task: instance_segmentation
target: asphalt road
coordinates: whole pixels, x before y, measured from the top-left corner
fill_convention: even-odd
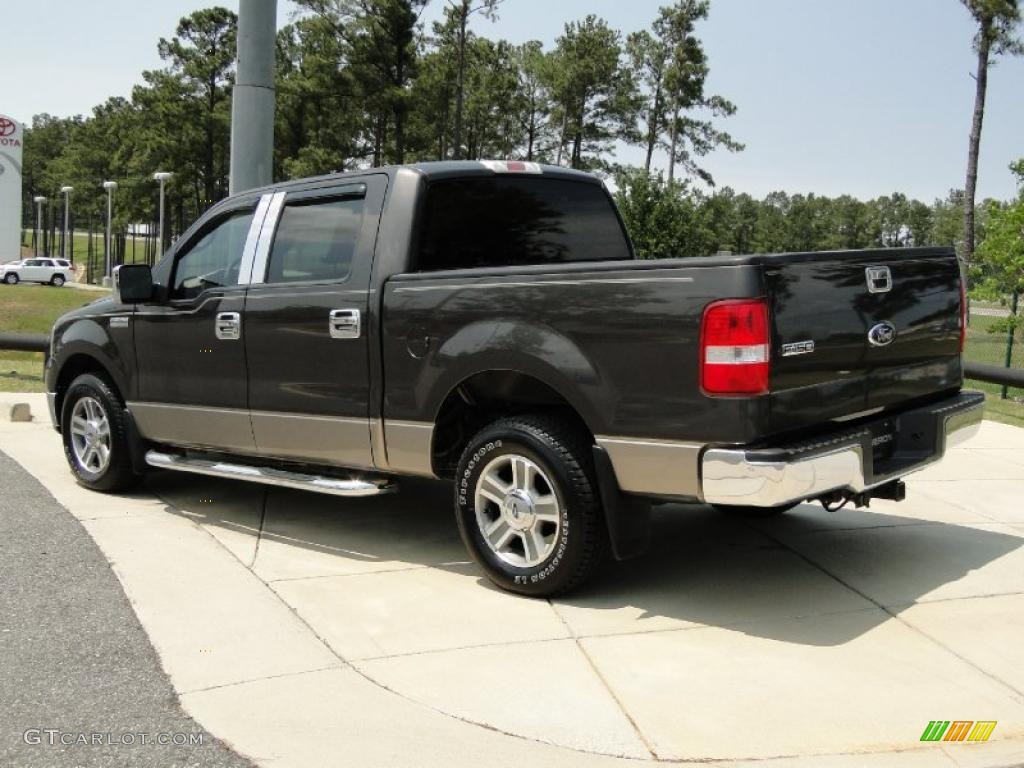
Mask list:
[[[0,452],[0,766],[15,768],[118,766],[172,768],[253,765],[217,741],[182,711],[158,658],[108,562],[79,522],[53,499],[41,485],[4,454]]]

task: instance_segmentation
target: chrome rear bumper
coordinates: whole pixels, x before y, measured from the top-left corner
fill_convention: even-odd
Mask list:
[[[984,396],[976,392],[961,392],[957,396],[933,405],[904,412],[888,420],[896,424],[891,438],[895,443],[892,454],[876,462],[874,446],[878,440],[877,427],[884,419],[817,440],[771,448],[712,448],[704,451],[701,462],[701,486],[703,499],[708,503],[765,507],[773,507],[815,498],[831,491],[844,490],[859,493],[921,469],[940,460],[948,448],[973,436],[979,429],[983,414]]]

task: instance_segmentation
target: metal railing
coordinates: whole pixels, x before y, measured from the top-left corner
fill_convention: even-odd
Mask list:
[[[39,352],[47,353],[49,350],[49,336],[42,334],[34,334],[0,333],[0,349],[5,350]]]

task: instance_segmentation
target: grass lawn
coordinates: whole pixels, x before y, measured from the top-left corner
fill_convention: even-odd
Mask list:
[[[58,317],[66,312],[102,297],[103,293],[72,288],[68,286],[57,288],[50,286],[21,284],[14,286],[0,284],[0,331],[8,332],[49,334],[53,324]],[[43,392],[43,354],[0,350],[0,391],[15,392]]]

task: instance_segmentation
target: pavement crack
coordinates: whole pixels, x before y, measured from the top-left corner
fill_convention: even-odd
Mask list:
[[[253,570],[257,559],[263,536],[268,505],[269,493],[269,489],[263,488],[263,494],[257,536],[251,563],[247,567],[251,570]]]

